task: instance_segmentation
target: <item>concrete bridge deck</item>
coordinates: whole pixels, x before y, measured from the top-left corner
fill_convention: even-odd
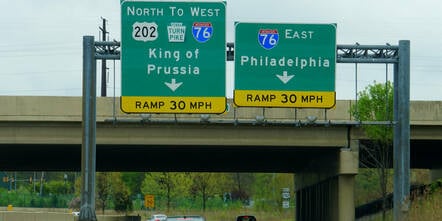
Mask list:
[[[39,121],[78,122],[82,120],[82,102],[81,97],[34,96],[0,96],[0,122],[13,121]],[[225,123],[235,120],[246,123],[250,120],[256,120],[256,116],[263,115],[268,122],[277,123],[291,123],[299,120],[304,121],[307,116],[316,116],[318,121],[323,121],[346,122],[354,120],[349,113],[349,108],[355,102],[351,100],[338,100],[335,107],[331,109],[289,108],[258,108],[234,107],[230,99],[228,102],[229,109],[223,114],[212,114],[210,120],[213,123]],[[442,101],[410,101],[410,120],[411,125],[442,125]],[[119,98],[103,97],[97,97],[97,122],[104,122],[115,117],[120,120],[129,120],[139,121],[149,116],[140,114],[125,114],[119,110]],[[150,121],[170,121],[185,122],[190,119],[200,119],[200,114],[150,114]]]

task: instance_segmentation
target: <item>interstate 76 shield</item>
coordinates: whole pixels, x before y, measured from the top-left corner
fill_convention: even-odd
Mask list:
[[[258,41],[261,46],[265,49],[267,49],[269,50],[273,48],[277,45],[279,38],[278,30],[276,29],[260,29],[258,33]]]
[[[211,37],[213,32],[213,28],[211,23],[209,22],[194,22],[192,26],[192,32],[194,39],[201,43],[207,42]]]

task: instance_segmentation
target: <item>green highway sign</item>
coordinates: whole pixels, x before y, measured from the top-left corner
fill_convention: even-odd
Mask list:
[[[235,28],[235,80],[234,101],[237,106],[268,107],[296,107],[329,108],[335,106],[335,77],[336,55],[336,24],[280,24],[236,23]]]
[[[121,5],[121,68],[122,72],[121,105],[122,111],[129,113],[223,113],[226,107],[225,88],[226,54],[226,24],[225,12],[226,6],[224,2],[176,2],[154,1],[145,2],[137,1],[123,1]]]

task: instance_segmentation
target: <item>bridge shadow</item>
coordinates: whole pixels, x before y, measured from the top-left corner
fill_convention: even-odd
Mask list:
[[[252,146],[192,145],[97,145],[96,167],[97,171],[165,171],[188,172],[293,172],[313,166],[317,167],[318,161],[330,159],[334,159],[339,149],[335,147],[325,148],[273,146]],[[28,144],[14,144],[12,145],[0,145],[4,153],[0,157],[2,170],[21,171],[81,171],[81,145],[77,144],[56,145]]]

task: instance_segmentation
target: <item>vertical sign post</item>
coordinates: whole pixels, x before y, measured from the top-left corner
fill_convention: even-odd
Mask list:
[[[396,123],[394,126],[393,155],[394,179],[393,202],[393,221],[408,220],[408,212],[410,204],[410,105],[410,41],[406,40],[401,40],[399,43],[399,61],[394,67],[394,120]]]
[[[81,204],[79,220],[82,221],[97,221],[95,211],[95,182],[96,160],[96,67],[94,37],[92,36],[83,36],[83,78],[82,119],[83,128],[82,143],[82,158],[81,167],[82,183]]]
[[[122,33],[121,44],[122,87],[121,106],[122,111],[129,113],[220,113],[224,112],[226,107],[225,88],[226,49],[225,24],[225,2],[151,2],[124,1],[121,6]]]

